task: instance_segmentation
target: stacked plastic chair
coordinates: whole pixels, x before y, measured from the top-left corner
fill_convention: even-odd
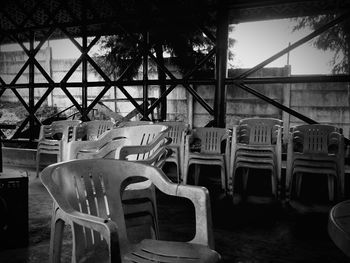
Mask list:
[[[111,121],[107,120],[93,120],[91,121],[83,122],[81,125],[74,127],[73,132],[73,136],[72,140],[84,140],[89,141],[98,139],[103,133],[113,128],[115,124]]]
[[[192,129],[191,133],[186,136],[185,147],[185,155],[184,166],[183,183],[186,184],[188,183],[188,176],[189,168],[192,164],[196,165],[195,170],[195,185],[198,185],[199,178],[200,172],[200,165],[213,165],[220,166],[221,172],[221,187],[226,193],[227,189],[227,177],[229,150],[229,142],[230,130],[223,128],[201,127],[201,128]],[[222,144],[227,144],[223,150],[222,148]]]
[[[162,125],[144,125],[140,126],[133,126],[113,129],[106,132],[95,141],[74,141],[69,144],[69,152],[67,160],[78,159],[109,158],[134,161],[158,167],[162,167],[169,154],[167,147],[171,141],[166,138],[169,127]],[[123,198],[123,202],[127,228],[130,241],[135,242],[145,237],[159,238],[159,232],[155,188],[149,180],[141,183],[130,184],[124,192]]]
[[[315,124],[311,125],[303,125],[292,128],[288,144],[286,180],[287,198],[292,199],[295,192],[296,198],[300,197],[301,190],[302,178],[308,174],[322,174],[328,176],[328,193],[330,202],[344,197],[345,191],[344,164],[344,138],[337,127],[328,125]]]
[[[123,156],[129,155],[128,159],[140,160],[150,156],[156,150],[154,146],[162,142],[166,134],[168,127],[163,125],[149,124],[151,125],[145,125],[116,128],[110,130],[101,135],[97,140],[89,141],[72,141],[67,144],[67,160],[78,159],[84,159],[84,154],[89,158],[113,158],[120,159],[120,152],[123,151]],[[142,155],[140,152],[140,148],[137,147],[143,145],[142,149],[145,151]],[[138,153],[136,154],[130,154],[135,148]]]
[[[243,187],[243,196],[246,196],[249,173],[249,169],[270,170],[271,172],[271,181],[272,195],[277,199],[279,195],[280,182],[281,178],[281,145],[282,127],[283,123],[280,119],[266,118],[249,118],[240,120],[239,125],[233,128],[233,132],[231,144],[230,167],[231,178],[232,178],[230,189],[233,197],[234,195],[237,173],[240,167],[244,172],[242,176]]]
[[[145,121],[139,120],[141,121],[124,121],[117,123],[116,122],[116,126],[120,128],[123,127],[135,126],[148,125],[153,124],[153,122],[151,121]]]
[[[57,156],[57,162],[63,161],[64,157],[63,157],[65,149],[63,149],[66,144],[71,138],[73,130],[72,130],[74,126],[77,126],[82,122],[78,120],[63,120],[59,121],[55,121],[48,125],[41,125],[40,130],[38,141],[36,159],[36,175],[38,178],[39,174],[40,158],[42,153],[53,154]]]
[[[154,262],[201,263],[205,262],[212,263],[219,262],[221,256],[213,250],[214,242],[211,221],[209,192],[205,188],[171,183],[161,170],[151,166],[134,162],[106,159],[94,159],[92,160],[75,160],[61,163],[47,167],[41,175],[41,179],[54,201],[55,211],[52,220],[50,252],[49,262],[61,262],[61,250],[64,225],[70,225],[72,233],[72,262]],[[133,244],[129,238],[126,225],[122,200],[123,192],[128,185],[141,180],[149,180],[161,191],[168,195],[186,198],[193,203],[195,211],[195,236],[191,241],[181,242],[146,239]]]
[[[171,162],[176,164],[177,170],[177,182],[180,183],[183,179],[183,168],[185,144],[185,136],[187,133],[189,129],[189,125],[183,122],[171,121],[167,121],[162,123],[170,128],[169,133],[168,131],[167,137],[171,138],[171,142],[169,146],[167,147],[172,150],[172,154],[166,159],[166,162]]]

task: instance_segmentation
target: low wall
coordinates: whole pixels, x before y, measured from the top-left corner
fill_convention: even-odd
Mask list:
[[[349,88],[347,83],[300,83],[296,84],[282,84],[248,85],[252,88],[268,97],[321,123],[332,124],[343,128],[345,136],[349,136],[350,128],[349,97]],[[284,119],[286,131],[291,126],[304,123],[303,122],[239,88],[233,85],[227,85],[226,118],[227,127],[234,125],[242,118],[258,116]],[[167,96],[167,120],[187,121],[193,127],[203,126],[213,119],[208,113],[192,96],[183,86],[179,85]],[[38,61],[55,82],[59,82],[77,60],[73,59],[51,60],[51,51],[49,47],[39,51],[36,57]],[[24,52],[0,52],[0,71],[2,79],[7,83],[11,82],[28,58]],[[124,100],[126,96],[117,88],[111,87],[101,100],[111,109],[124,116],[135,108],[130,102]],[[55,105],[60,109],[64,109],[72,105],[64,92],[56,87],[45,102],[49,105]],[[251,77],[277,77],[290,76],[291,69],[289,65],[281,68],[264,68],[254,73]],[[193,87],[204,100],[212,107],[214,106],[215,86],[198,85]],[[141,86],[124,87],[133,98],[143,98],[143,91]],[[91,102],[104,87],[88,87],[88,98]],[[11,90],[6,90],[1,97],[1,101],[19,101]],[[67,88],[77,101],[81,102],[82,88]],[[149,86],[148,97],[159,98],[159,86]],[[89,66],[88,81],[97,81],[103,79]],[[68,81],[80,82],[82,77],[80,66]],[[35,101],[39,100],[47,88],[35,89]],[[35,73],[35,82],[46,82],[41,73],[36,68]],[[16,83],[28,83],[28,68]],[[176,68],[170,64],[166,66],[176,77],[180,77]],[[27,102],[29,96],[27,88],[18,91]],[[248,69],[229,70],[229,76],[234,76]],[[150,70],[149,79],[157,79],[156,72]],[[138,79],[142,79],[142,72],[139,73]],[[116,97],[119,101],[113,101]]]

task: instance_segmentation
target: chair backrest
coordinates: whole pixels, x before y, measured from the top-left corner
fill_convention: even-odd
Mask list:
[[[170,121],[166,121],[161,123],[171,128],[167,134],[167,137],[171,138],[171,145],[178,146],[180,146],[183,142],[184,134],[188,131],[189,127],[189,125],[183,122]]]
[[[120,157],[116,156],[118,159],[121,158],[123,159],[126,155],[128,160],[142,160],[150,158],[154,152],[155,152],[161,147],[162,147],[165,142],[165,138],[170,128],[168,126],[156,124],[152,124],[152,125],[132,126],[119,129],[125,129],[127,141],[126,144],[125,149],[122,148],[120,152]],[[145,146],[149,145],[150,147],[149,149],[145,148],[147,151],[142,154],[142,148],[138,148],[141,150],[138,153],[136,146]],[[134,146],[130,152],[130,147],[127,146]]]
[[[92,159],[90,160],[75,160],[50,166],[44,170],[41,176],[41,180],[54,200],[61,209],[66,212],[71,212],[71,208],[77,211],[99,217],[104,218],[106,223],[109,219],[113,221],[118,225],[118,234],[120,249],[122,255],[128,251],[130,244],[127,233],[122,202],[123,191],[130,184],[148,179],[152,181],[169,181],[160,170],[150,166],[132,162],[118,160],[104,159]],[[76,251],[75,253],[78,260],[91,249],[99,246],[103,247],[106,241],[101,239],[101,233],[77,226],[72,228]]]
[[[64,133],[66,133],[68,129],[79,125],[82,122],[79,120],[63,120],[59,121],[55,121],[53,122],[49,125],[42,125],[40,130],[39,139],[39,140],[52,139],[61,140]]]
[[[117,127],[121,128],[122,127],[138,126],[143,125],[149,125],[154,123],[151,121],[123,121],[125,122],[121,122],[117,124]]]
[[[277,136],[277,132],[278,128],[283,126],[283,121],[278,119],[270,118],[249,118],[240,120],[237,130],[238,143],[243,143],[255,145],[267,145],[276,144]]]
[[[113,128],[114,124],[112,121],[106,120],[93,120],[91,121],[85,122],[80,125],[80,126],[76,127],[76,139],[95,140],[101,136],[104,132]]]
[[[200,141],[200,152],[206,154],[214,154],[221,153],[221,145],[222,141],[228,138],[228,130],[224,128],[202,127],[200,128],[196,128],[192,130],[193,138],[195,139],[199,139]]]
[[[339,132],[339,128],[329,125],[314,124],[310,125],[303,125],[297,126],[292,129],[292,136],[293,150],[296,152],[301,152],[305,154],[321,154],[326,155],[330,153],[335,154],[339,150],[340,150],[342,138],[343,137]],[[336,147],[336,149],[333,148]]]

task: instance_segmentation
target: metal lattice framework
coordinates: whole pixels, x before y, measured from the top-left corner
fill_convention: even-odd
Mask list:
[[[55,88],[61,89],[79,112],[84,120],[88,120],[88,114],[111,87],[116,86],[145,118],[160,104],[175,87],[182,85],[209,114],[214,116],[213,126],[225,127],[226,103],[226,86],[232,84],[309,123],[317,122],[269,98],[249,87],[250,84],[313,82],[349,82],[350,75],[297,77],[261,78],[251,78],[250,75],[285,54],[335,25],[344,22],[349,16],[350,1],[309,1],[305,0],[293,1],[260,1],[256,0],[246,1],[183,1],[177,0],[169,1],[124,1],[102,0],[9,0],[4,2],[0,12],[0,43],[14,42],[19,44],[28,57],[12,81],[7,84],[0,75],[0,98],[7,88],[13,92],[29,114],[16,131],[12,139],[18,138],[26,126],[33,127],[41,124],[35,114],[39,108]],[[340,14],[337,18],[242,74],[229,78],[226,73],[228,26],[231,22],[288,17],[312,14],[319,14],[325,12],[336,12]],[[180,78],[176,77],[152,51],[153,44],[148,32],[154,31],[161,32],[170,28],[181,28],[189,25],[200,29],[205,36],[212,42],[213,48],[190,70]],[[142,32],[142,40],[134,39],[143,48],[116,81],[112,80],[99,66],[88,53],[103,35],[117,34],[120,32],[126,33],[133,39],[133,32]],[[46,41],[51,38],[68,38],[82,54],[59,82],[55,82],[35,58]],[[196,92],[192,85],[203,84],[215,86],[214,109]],[[193,78],[194,74],[215,56],[215,78]],[[139,59],[143,62],[143,80],[125,80],[131,68]],[[167,79],[159,80],[148,79],[148,68],[147,63],[150,58],[165,75]],[[152,104],[147,105],[149,85],[166,85],[167,87]],[[143,103],[139,104],[126,90],[126,86],[143,86]],[[87,81],[88,63],[102,77],[102,81]],[[103,87],[99,94],[88,104],[87,87]],[[215,15],[216,36],[212,35],[204,22],[208,20]],[[82,66],[82,78],[80,82],[68,82],[70,78],[80,65]],[[78,103],[68,88],[82,88],[82,104]],[[35,103],[34,93],[35,88],[48,88],[42,97]],[[36,83],[33,75],[36,68],[45,79],[45,83]],[[28,68],[29,74],[29,83],[18,83],[19,78]],[[17,90],[29,89],[29,99],[28,104]],[[165,10],[172,10],[176,13],[173,15]],[[77,36],[82,39],[81,44],[76,40]],[[23,43],[29,42],[29,48]],[[173,23],[169,28],[167,23]],[[137,9],[133,5],[140,5]],[[141,14],[138,10],[144,10]]]

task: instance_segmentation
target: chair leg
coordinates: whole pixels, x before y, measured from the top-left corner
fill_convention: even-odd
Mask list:
[[[231,172],[230,177],[231,175],[231,191],[233,204],[235,204],[235,199],[234,201],[235,196],[234,192],[235,188],[235,183],[236,171],[235,166],[232,166]]]
[[[328,191],[329,199],[332,203],[334,200],[335,194],[334,192],[335,180],[334,176],[330,175],[328,175]]]
[[[200,168],[200,164],[195,164],[195,169],[194,180],[194,184],[197,185],[199,184]]]
[[[40,177],[39,176],[39,172],[40,160],[40,149],[37,149],[36,160],[36,178]]]
[[[243,168],[244,171],[242,176],[243,188],[243,192],[242,194],[244,199],[246,199],[247,195],[247,188],[249,173],[249,168]]]
[[[183,174],[182,183],[186,185],[187,184],[188,174],[189,169],[189,165],[187,162],[185,165],[184,163],[183,170]]]
[[[54,263],[60,263],[61,261],[61,252],[62,246],[63,234],[65,223],[62,219],[57,219],[53,217],[52,220],[51,227],[50,248],[49,258],[49,262]]]
[[[177,169],[177,180],[178,182],[176,183],[181,183],[182,177],[182,173],[183,169],[182,168],[182,164],[179,152],[178,151],[176,155],[177,161],[176,159]]]
[[[299,199],[301,192],[302,176],[302,174],[300,173],[296,173],[296,188],[297,196]]]
[[[277,190],[276,176],[274,172],[275,171],[271,171],[271,179],[272,193],[277,200],[278,195]]]
[[[156,193],[155,186],[152,186],[151,191],[152,201],[153,213],[154,213],[152,217],[153,217],[154,231],[155,239],[159,239],[160,237],[159,227],[158,220],[157,206],[156,197]]]
[[[225,192],[226,194],[227,190],[227,185],[226,174],[226,170],[225,165],[222,165],[221,168],[221,180],[222,190],[226,191]]]

